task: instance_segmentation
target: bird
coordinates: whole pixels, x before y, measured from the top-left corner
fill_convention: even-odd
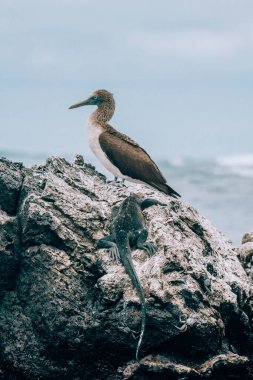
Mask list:
[[[168,185],[166,179],[161,172],[156,164],[149,155],[139,144],[129,137],[115,129],[108,123],[112,117],[115,111],[115,101],[112,93],[104,89],[98,89],[91,94],[88,98],[78,103],[71,105],[68,109],[72,109],[87,105],[93,105],[98,107],[89,117],[87,124],[89,146],[95,155],[105,168],[114,175],[116,182],[118,178],[132,182],[145,184],[161,192],[176,198],[181,196],[175,190]]]

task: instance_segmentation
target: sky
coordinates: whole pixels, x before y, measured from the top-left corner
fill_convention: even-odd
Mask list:
[[[252,0],[127,0],[42,0],[1,0],[0,25],[0,129],[1,133],[0,150],[10,156],[16,151],[33,156],[59,155],[68,157],[77,153],[89,156],[90,152],[88,148],[84,125],[93,107],[85,107],[68,111],[68,106],[84,99],[96,88],[105,88],[114,94],[117,104],[116,112],[111,122],[113,126],[137,140],[154,158],[161,159],[191,157],[199,159],[247,154],[253,154],[253,112],[253,4]]]

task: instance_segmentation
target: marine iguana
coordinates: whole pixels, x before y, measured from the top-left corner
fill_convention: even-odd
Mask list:
[[[120,259],[139,297],[141,305],[142,320],[141,325],[141,331],[136,351],[136,360],[139,361],[139,353],[145,329],[146,321],[146,303],[144,293],[142,289],[141,284],[134,267],[131,255],[131,248],[142,249],[146,251],[149,255],[153,255],[155,253],[155,249],[153,243],[147,241],[148,232],[146,228],[144,216],[142,211],[147,208],[154,205],[166,205],[154,199],[148,199],[142,200],[141,196],[136,194],[132,194],[124,200],[113,216],[113,220],[110,228],[111,232],[111,235],[100,239],[97,244],[98,248],[109,248],[112,259],[116,260]]]

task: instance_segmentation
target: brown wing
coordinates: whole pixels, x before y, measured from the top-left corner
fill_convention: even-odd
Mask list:
[[[122,174],[126,175],[134,179],[139,180],[151,185],[154,185],[155,183],[166,184],[166,180],[160,171],[157,166],[146,152],[137,143],[121,134],[119,139],[118,133],[110,133],[110,131],[106,131],[100,135],[99,140],[102,150],[104,151],[108,158],[114,165],[118,167]],[[124,139],[123,141],[122,136]]]
[[[157,166],[145,150],[140,147],[136,142],[128,137],[128,136],[118,132],[114,128],[107,124],[107,130],[99,136],[99,141],[102,149],[105,153],[110,161],[118,168],[122,174],[143,182],[146,183],[164,193],[172,196],[176,198],[181,196],[177,192],[168,185],[165,178],[162,174]]]
[[[124,134],[119,132],[110,125],[108,124],[106,124],[106,132],[110,133],[109,134],[114,136],[120,138],[120,140],[123,140],[128,143],[132,145],[140,148],[139,144],[137,143],[132,139],[128,136]]]

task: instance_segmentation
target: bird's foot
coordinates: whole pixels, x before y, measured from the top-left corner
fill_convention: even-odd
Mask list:
[[[115,176],[113,181],[112,182],[116,183],[120,183],[124,185],[125,179],[124,178],[120,178]]]
[[[115,176],[113,180],[109,180],[105,181],[108,183],[115,184],[120,184],[124,185],[125,179],[116,177]]]

